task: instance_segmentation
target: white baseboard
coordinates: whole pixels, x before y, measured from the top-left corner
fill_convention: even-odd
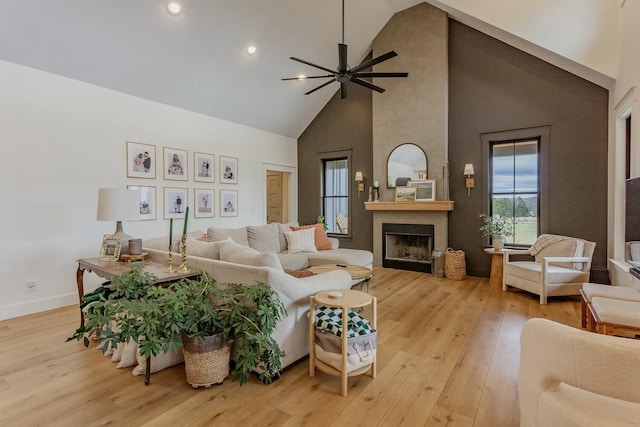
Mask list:
[[[0,306],[0,321],[14,318],[50,310],[73,305],[78,305],[78,297],[77,293],[70,293],[72,294],[63,295],[37,300],[30,301],[18,304],[5,306]]]

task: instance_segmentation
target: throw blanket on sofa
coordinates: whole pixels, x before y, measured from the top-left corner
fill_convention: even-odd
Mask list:
[[[561,241],[566,239],[565,236],[546,234],[541,234],[538,238],[529,249],[530,254],[535,256],[543,250],[549,246],[553,244]]]

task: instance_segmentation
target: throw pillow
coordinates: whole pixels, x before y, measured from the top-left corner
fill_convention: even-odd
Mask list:
[[[151,356],[150,361],[151,361],[150,372],[154,373],[167,368],[184,362],[184,356],[181,348],[178,348],[177,353],[172,350],[169,350],[165,353],[161,353],[156,356]],[[134,368],[132,372],[134,376],[145,375],[147,362],[146,358],[137,353],[137,361],[138,365]]]
[[[296,253],[311,252],[317,252],[315,244],[315,230],[312,228],[308,228],[300,230],[285,233],[286,238],[288,243],[288,253],[292,254]]]
[[[232,241],[230,242],[224,242],[220,248],[220,261],[233,262],[233,263],[252,266],[277,268],[276,269],[282,270],[281,264],[275,252],[269,251],[262,253],[250,247],[241,245]]]
[[[315,246],[318,251],[325,250],[331,250],[332,248],[331,242],[327,236],[323,224],[312,224],[314,225],[309,225],[297,227],[291,227],[292,230],[295,231],[303,229],[312,228],[314,229]]]
[[[223,243],[230,241],[232,241],[231,238],[221,241],[209,242],[205,242],[198,239],[187,238],[186,249],[187,255],[189,255],[218,260],[220,259],[220,248]]]
[[[254,249],[261,252],[270,251],[280,252],[280,246],[278,234],[278,224],[274,223],[265,225],[259,226],[247,226],[247,233],[249,246]]]
[[[124,347],[121,353],[121,357],[120,361],[117,366],[117,368],[125,368],[133,366],[137,364],[137,357],[136,357],[138,350],[138,344],[132,338],[129,342],[124,344]]]
[[[278,228],[279,242],[280,244],[278,252],[288,251],[288,247],[286,238],[285,233],[292,231],[290,227],[294,227],[300,226],[298,222],[285,223],[287,224],[278,223]]]

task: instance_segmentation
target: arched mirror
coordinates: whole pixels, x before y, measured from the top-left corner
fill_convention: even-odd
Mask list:
[[[428,178],[428,169],[427,156],[420,146],[410,143],[398,145],[390,154],[387,161],[387,184],[388,188],[393,188],[397,186],[396,181],[400,185],[406,185],[407,180],[423,180]]]

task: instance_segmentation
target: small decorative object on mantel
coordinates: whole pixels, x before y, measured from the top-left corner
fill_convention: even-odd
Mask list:
[[[490,216],[485,214],[478,215],[483,219],[484,225],[479,229],[483,236],[491,239],[494,250],[498,251],[502,250],[504,246],[505,238],[514,234],[514,220],[508,217],[499,215]]]
[[[379,194],[380,189],[379,185],[379,181],[374,181],[374,191],[375,189],[374,198],[374,202],[378,202],[380,197],[380,192]]]
[[[373,186],[369,186],[369,191],[368,200],[366,201],[370,202],[373,202]]]

